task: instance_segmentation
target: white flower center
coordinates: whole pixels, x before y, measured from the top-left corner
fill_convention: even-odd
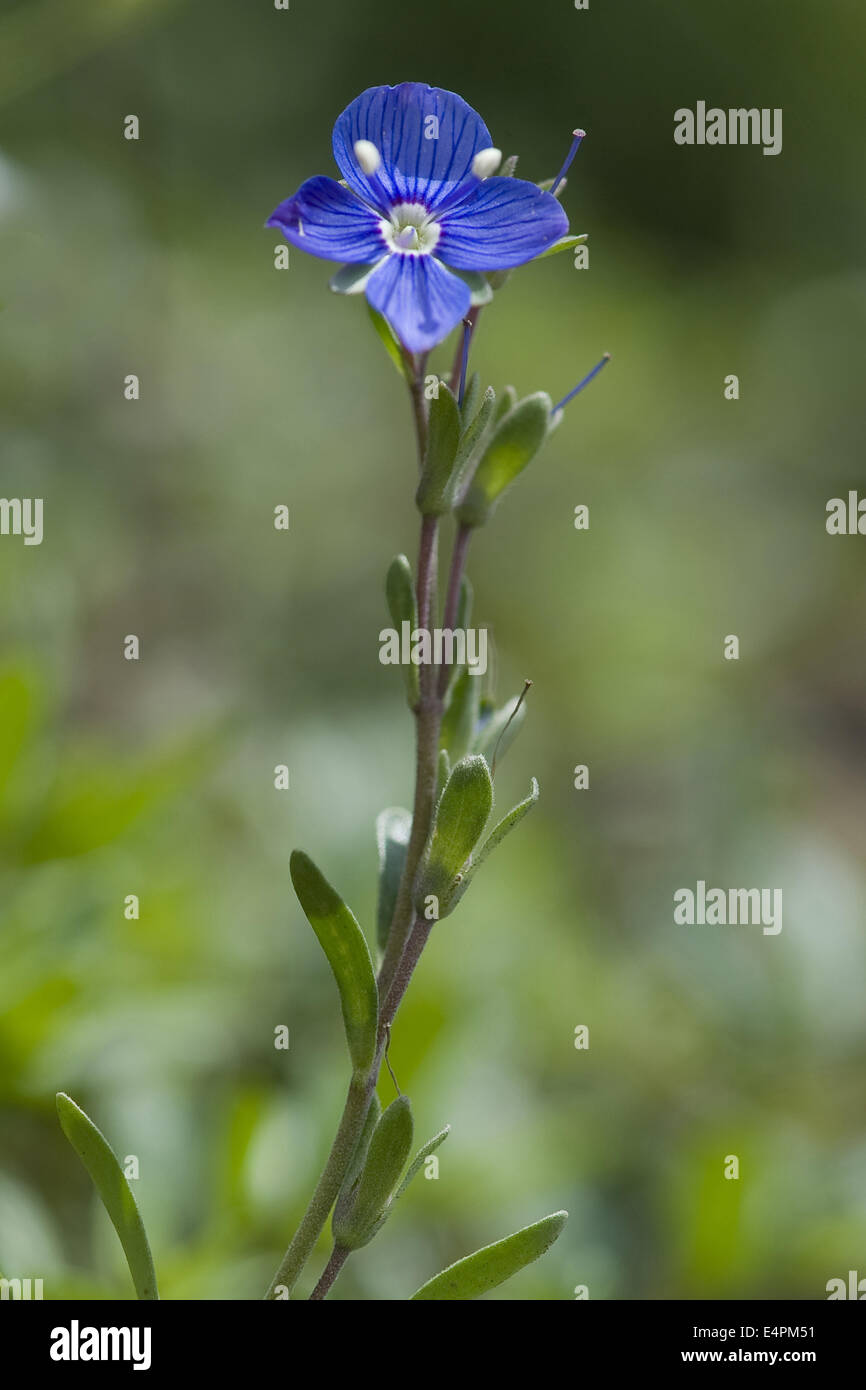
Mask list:
[[[380,230],[390,250],[405,255],[430,255],[440,239],[440,227],[423,204],[403,202],[392,207],[389,220],[381,220]]]

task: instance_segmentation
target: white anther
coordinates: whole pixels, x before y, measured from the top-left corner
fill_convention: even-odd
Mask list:
[[[474,176],[482,180],[493,174],[500,165],[502,158],[502,152],[494,147],[489,147],[478,152],[473,159],[471,168]]]
[[[363,173],[368,176],[374,174],[381,165],[381,156],[376,146],[370,141],[362,139],[354,142],[354,152]]]

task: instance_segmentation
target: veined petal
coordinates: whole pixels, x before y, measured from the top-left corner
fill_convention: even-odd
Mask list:
[[[370,263],[381,259],[388,249],[383,238],[380,219],[349,190],[333,179],[317,176],[306,181],[294,196],[281,204],[265,225],[278,228],[290,243],[319,258],[356,263]]]
[[[336,161],[349,186],[366,201],[386,212],[393,202],[421,201],[429,210],[479,185],[471,165],[477,152],[491,148],[492,139],[484,122],[466,102],[455,93],[420,83],[404,83],[394,87],[383,86],[367,89],[336,120],[333,136],[333,150]],[[353,148],[358,140],[370,141],[380,153],[382,162],[373,175],[364,174]]]
[[[442,214],[437,254],[444,263],[459,269],[492,271],[521,265],[539,255],[568,231],[568,219],[558,200],[531,183],[513,178],[495,176],[484,181],[460,203]]]
[[[468,285],[443,267],[434,257],[393,254],[373,271],[367,284],[366,295],[371,305],[386,318],[406,348],[411,352],[427,351],[440,343],[466,314],[470,306],[471,293]]]

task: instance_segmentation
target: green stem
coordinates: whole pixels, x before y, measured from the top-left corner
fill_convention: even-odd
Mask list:
[[[437,671],[432,665],[422,665],[419,672],[420,696],[416,711],[416,762],[415,793],[411,831],[387,943],[378,978],[380,998],[386,997],[398,967],[411,929],[414,912],[412,897],[416,875],[430,833],[435,805],[438,763],[439,737],[443,706],[437,690]],[[435,574],[438,519],[426,516],[423,520],[417,584],[418,624],[420,629],[429,629],[435,600]]]
[[[379,1026],[379,1044],[374,1068],[377,1078],[381,1066],[390,1029],[427,941],[434,923],[423,918],[416,918],[413,925],[393,982],[381,1011]],[[327,1266],[310,1297],[310,1301],[323,1300],[338,1276],[351,1252],[335,1245]]]
[[[416,710],[417,740],[415,806],[410,840],[387,949],[379,976],[379,1025],[377,1053],[368,1072],[353,1074],[336,1137],[310,1202],[265,1297],[274,1300],[278,1286],[290,1295],[319,1238],[338,1195],[365,1122],[370,1099],[377,1084],[388,1033],[421,950],[412,948],[414,912],[412,898],[415,877],[429,836],[434,810],[442,703],[437,693],[437,670],[431,665],[421,667],[419,704]],[[429,627],[436,600],[438,518],[423,517],[416,585],[420,626]],[[423,392],[424,358],[418,358],[411,390],[419,456],[423,460],[427,429]],[[332,1283],[343,1262],[331,1274]]]
[[[278,1287],[284,1287],[290,1294],[314,1248],[335,1202],[364,1124],[371,1095],[376,1083],[380,1062],[378,1057],[367,1075],[353,1074],[339,1127],[326,1163],[300,1224],[271,1283],[266,1299],[275,1299]]]

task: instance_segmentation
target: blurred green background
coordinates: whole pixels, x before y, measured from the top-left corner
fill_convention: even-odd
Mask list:
[[[863,480],[866,305],[862,64],[866,11],[843,1],[696,5],[687,0],[558,3],[293,4],[286,14],[265,0],[20,0],[0,6],[0,379],[3,495],[45,497],[45,543],[1,538],[0,1270],[45,1279],[46,1298],[130,1296],[118,1243],[55,1119],[53,1092],[67,1089],[142,1172],[137,1187],[166,1298],[259,1298],[305,1204],[335,1128],[348,1072],[335,987],[287,880],[290,848],[307,848],[373,930],[376,812],[411,797],[412,732],[398,674],[377,661],[384,571],[393,553],[416,549],[410,411],[360,302],[330,296],[327,265],[292,252],[289,272],[276,272],[266,217],[307,175],[332,172],[332,120],[367,85],[416,79],[459,90],[530,179],[554,174],[578,123],[589,131],[563,198],[575,230],[591,234],[588,271],[556,256],[515,275],[482,318],[473,354],[486,382],[561,395],[608,349],[614,357],[478,540],[471,559],[477,618],[495,636],[500,697],[533,680],[527,725],[496,777],[500,808],[541,779],[542,802],[433,938],[393,1034],[392,1065],[414,1103],[419,1139],[451,1122],[438,1182],[418,1180],[383,1234],[348,1264],[334,1297],[400,1299],[447,1262],[561,1206],[572,1216],[555,1250],[496,1295],[510,1299],[629,1298],[823,1298],[827,1279],[866,1267],[864,539],[827,536],[824,505]],[[697,881],[784,889],[784,929],[674,927],[672,893]],[[696,104],[784,108],[784,152],[674,145],[673,111]],[[141,401],[123,400],[126,373],[141,375]],[[291,791],[273,790],[273,766],[290,766]],[[277,504],[291,506],[291,532],[272,529]],[[727,633],[740,636],[740,662],[721,659]],[[122,659],[127,633],[141,637],[141,661]],[[590,790],[572,789],[576,763],[590,765]],[[121,138],[126,114],[140,116],[140,141]],[[590,531],[573,530],[576,504],[590,505]],[[723,1180],[725,1155],[740,1156],[741,1180]],[[291,1028],[290,1052],[273,1050],[277,1023]],[[723,399],[726,374],[740,375],[741,400]],[[575,1025],[590,1026],[590,1050],[574,1050]],[[123,918],[128,893],[140,894],[140,920]]]

